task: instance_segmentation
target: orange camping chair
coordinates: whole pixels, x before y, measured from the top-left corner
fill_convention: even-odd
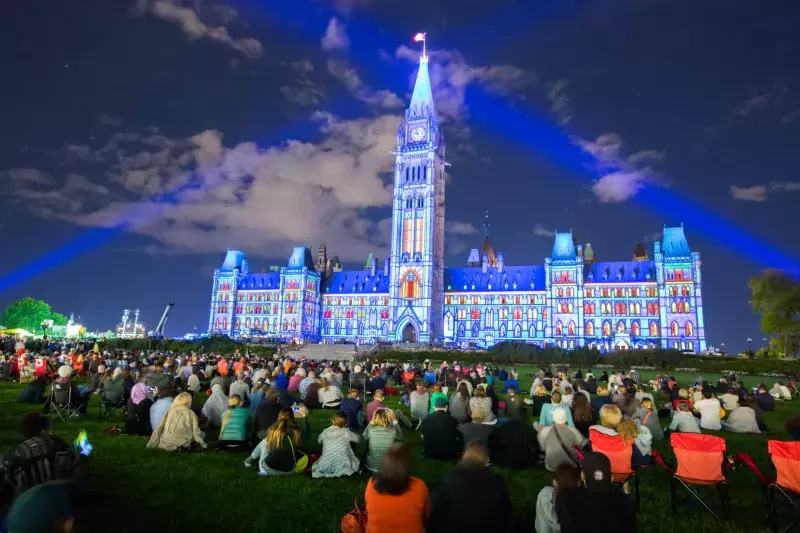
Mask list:
[[[765,491],[768,518],[772,531],[778,531],[778,503],[783,497],[794,511],[795,519],[783,529],[787,531],[800,521],[800,505],[798,501],[800,497],[800,442],[786,442],[774,440],[769,440],[767,444],[769,453],[777,474],[776,479],[772,479],[761,471],[750,456],[745,454],[738,454],[736,458],[747,465],[762,481]],[[788,513],[780,513],[781,516],[788,516]]]
[[[708,511],[717,519],[722,520],[710,505],[699,493],[698,488],[703,487],[715,487],[719,489],[724,518],[728,519],[730,515],[730,510],[727,481],[727,475],[731,465],[725,458],[726,444],[724,438],[696,433],[672,433],[670,437],[672,446],[677,462],[677,469],[673,469],[666,464],[660,456],[655,458],[657,463],[670,473],[670,491],[673,514],[677,514],[677,484],[683,485],[703,506]]]
[[[611,468],[612,482],[617,490],[633,477],[636,510],[638,511],[640,500],[638,479],[635,475],[635,471],[632,467],[632,460],[634,443],[625,444],[621,436],[609,436],[591,428],[589,438],[592,451],[601,453],[610,459]]]

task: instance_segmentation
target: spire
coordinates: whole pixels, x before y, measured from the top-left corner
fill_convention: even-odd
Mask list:
[[[486,211],[485,214],[484,223],[483,228],[484,226],[484,232],[486,237],[488,237],[488,233],[490,225],[488,211]]]
[[[419,67],[410,104],[407,114],[407,118],[429,117],[435,114],[434,104],[428,66],[428,57],[425,50],[420,58]]]
[[[484,227],[484,237],[480,251],[480,257],[488,256],[488,266],[493,267],[497,266],[497,258],[490,242],[488,233],[490,225],[489,220],[488,211],[485,212]]]

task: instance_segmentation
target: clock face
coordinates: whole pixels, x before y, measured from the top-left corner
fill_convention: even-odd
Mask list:
[[[416,142],[424,140],[426,135],[425,127],[417,127],[411,130],[411,139]]]

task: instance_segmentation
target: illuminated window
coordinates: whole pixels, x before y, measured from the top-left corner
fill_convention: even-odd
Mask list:
[[[652,337],[657,337],[659,334],[659,328],[657,322],[651,320],[649,328],[651,338]]]
[[[585,326],[585,335],[589,336],[593,336],[594,334],[594,323],[591,321],[586,321]]]
[[[404,253],[410,253],[412,250],[412,242],[413,220],[408,218],[403,220],[402,248]]]
[[[596,315],[596,307],[595,303],[591,303],[590,306],[590,314],[594,315],[595,313]]]
[[[625,332],[625,325],[623,321],[619,321],[617,324],[617,331],[618,333],[622,333]]]
[[[421,217],[414,220],[415,230],[415,243],[414,252],[423,252],[424,236],[423,230],[424,226],[424,221]]]
[[[689,313],[691,309],[690,304],[689,302],[685,302],[684,305],[684,312]]]
[[[401,286],[401,298],[411,299],[412,298],[419,298],[419,286],[418,279],[415,273],[409,271],[406,275]]]
[[[514,328],[514,337],[518,337],[517,338],[521,337],[521,327],[518,323]]]
[[[518,307],[517,307],[513,309],[513,319],[516,320],[521,320],[522,318],[522,309]]]
[[[631,334],[634,336],[639,336],[640,334],[640,326],[638,321],[634,321],[631,326]]]
[[[685,327],[685,332],[686,336],[693,336],[693,327],[692,322],[686,322]]]
[[[562,335],[563,333],[563,326],[561,321],[557,321],[556,325],[555,326],[555,334],[558,335]]]
[[[471,319],[474,320],[480,320],[481,314],[480,309],[478,308],[472,308],[471,313]]]
[[[679,329],[678,325],[676,321],[673,321],[671,325],[671,335],[674,336],[678,336]]]
[[[228,322],[227,318],[224,318],[222,323],[222,327],[223,329],[227,329],[228,327]]]
[[[453,336],[454,330],[454,318],[451,312],[447,311],[444,318],[444,336],[449,338]]]
[[[575,335],[575,323],[572,321],[571,320],[568,324],[568,335]]]

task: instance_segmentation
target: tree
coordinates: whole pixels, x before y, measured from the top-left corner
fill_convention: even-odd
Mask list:
[[[800,339],[800,283],[778,270],[765,270],[758,276],[751,278],[748,284],[752,292],[750,301],[751,305],[756,312],[761,314],[761,327],[763,332],[773,336],[771,343],[774,349],[787,356],[791,354],[796,355],[798,351],[798,339]]]
[[[61,313],[53,312],[50,317],[53,321],[55,325],[59,326],[63,326],[67,325],[69,318]]]
[[[27,297],[17,300],[8,306],[4,311],[2,317],[2,323],[7,328],[21,328],[30,332],[41,330],[41,325],[42,321],[51,318],[52,311],[50,305],[43,301]]]

